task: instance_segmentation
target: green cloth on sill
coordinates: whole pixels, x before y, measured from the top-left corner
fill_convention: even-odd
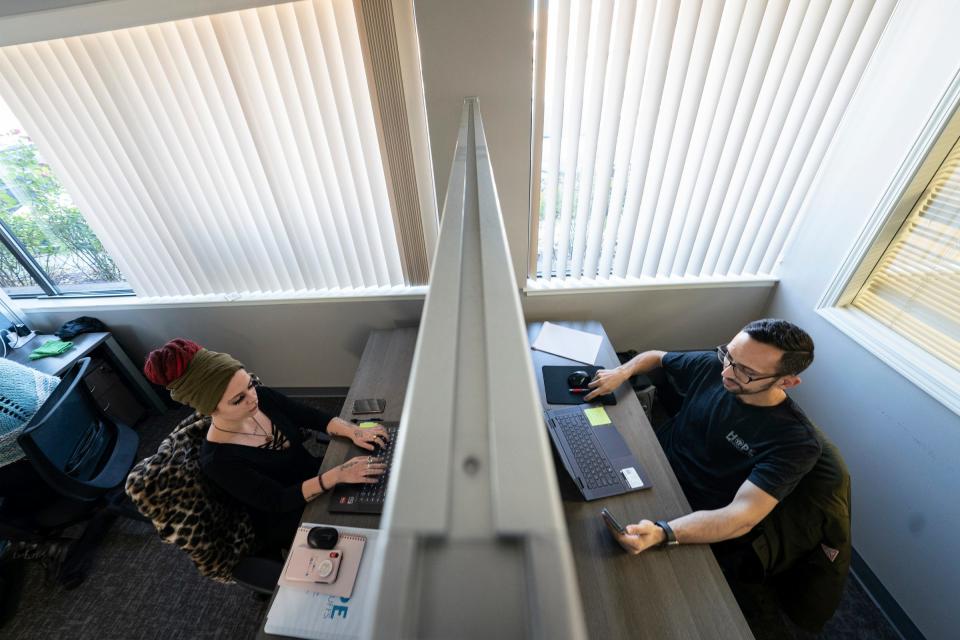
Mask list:
[[[35,360],[46,357],[60,355],[73,348],[74,344],[73,342],[57,340],[50,340],[31,352],[29,356],[29,360]]]

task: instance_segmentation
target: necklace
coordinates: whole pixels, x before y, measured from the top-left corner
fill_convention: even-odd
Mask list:
[[[266,444],[272,443],[274,439],[273,435],[266,432],[255,415],[252,415],[253,419],[255,423],[258,433],[251,433],[243,431],[225,429],[216,425],[216,423],[211,420],[211,425],[216,429],[223,432],[232,433],[240,435],[265,438]]]

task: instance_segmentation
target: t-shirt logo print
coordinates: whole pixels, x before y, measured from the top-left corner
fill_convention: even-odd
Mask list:
[[[750,457],[754,456],[756,452],[752,447],[737,434],[731,430],[726,436],[726,440],[732,444],[737,449]]]

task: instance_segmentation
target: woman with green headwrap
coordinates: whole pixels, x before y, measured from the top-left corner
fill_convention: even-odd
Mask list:
[[[319,461],[305,450],[300,428],[307,428],[350,439],[358,446],[371,451],[386,444],[388,435],[382,427],[362,430],[351,423],[294,401],[275,390],[257,385],[241,363],[227,354],[210,351],[188,340],[176,339],[149,354],[144,369],[147,379],[170,390],[173,399],[212,418],[201,453],[202,470],[213,484],[242,505],[250,514],[258,541],[264,549],[276,549],[290,545],[305,503],[341,483],[374,483],[385,471],[385,465],[372,458],[354,458],[318,476]]]

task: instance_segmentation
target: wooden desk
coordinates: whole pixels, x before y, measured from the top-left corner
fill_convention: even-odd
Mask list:
[[[653,481],[654,489],[587,503],[561,466],[557,470],[571,544],[575,560],[589,638],[725,638],[753,638],[708,546],[693,546],[651,551],[633,558],[624,553],[608,533],[598,515],[603,505],[632,522],[645,515],[669,519],[689,512],[689,506],[632,390],[625,386],[617,391],[618,404],[606,409]],[[386,399],[385,421],[399,421],[416,341],[417,329],[372,332],[369,339],[340,417],[351,420],[354,399],[377,396]],[[378,528],[381,516],[334,514],[328,513],[329,493],[306,505],[302,521],[337,525]],[[563,323],[604,336],[599,362],[606,366],[616,366],[616,354],[599,323]],[[328,448],[321,468],[322,472],[343,462],[350,447],[346,440],[335,437]],[[539,352],[531,352],[542,400],[545,406],[541,367],[546,364],[571,364],[565,359]],[[539,331],[541,324],[531,324],[528,329],[531,343]],[[262,639],[279,637],[263,632],[262,625],[257,637]]]
[[[353,417],[352,410],[354,400],[364,398],[382,398],[386,400],[385,412],[378,418],[388,422],[399,422],[401,415],[417,337],[417,328],[371,332],[360,360],[359,366],[340,415],[342,419],[350,421]],[[379,528],[381,515],[329,513],[328,508],[331,493],[326,493],[306,505],[301,522],[368,528]],[[347,439],[334,437],[329,444],[320,469],[322,473],[344,462],[352,444]],[[266,633],[261,625],[256,638],[274,638],[285,637]],[[276,595],[275,591],[270,603]]]
[[[92,332],[78,335],[70,340],[75,346],[60,356],[51,356],[36,360],[29,360],[30,352],[57,336],[49,334],[38,334],[29,342],[17,349],[8,352],[7,359],[19,363],[48,375],[60,376],[75,362],[84,356],[96,354],[101,356],[106,360],[146,407],[155,413],[162,414],[167,410],[163,401],[156,393],[109,332]]]
[[[606,411],[649,476],[652,489],[594,501],[586,502],[562,465],[556,468],[590,638],[753,638],[752,634],[708,546],[698,545],[649,550],[637,556],[627,555],[612,538],[599,517],[600,510],[606,506],[624,524],[636,522],[643,518],[668,520],[691,512],[689,505],[637,398],[629,385],[623,385],[616,391],[617,405],[606,407]],[[564,322],[558,324],[604,336],[597,364],[610,369],[620,364],[600,322]],[[541,402],[548,409],[570,405],[547,405],[541,368],[546,365],[575,365],[579,363],[539,351],[531,351]],[[528,324],[528,339],[532,345],[543,323]]]
[[[342,419],[349,421],[355,417],[352,412],[354,400],[364,398],[382,398],[386,400],[385,412],[377,418],[387,422],[399,422],[416,344],[417,328],[375,331],[370,334],[357,371],[340,415]],[[371,528],[379,528],[380,516],[368,514],[335,514],[328,511],[329,502],[331,493],[326,493],[306,505],[302,521],[338,525]],[[345,438],[332,438],[320,469],[322,473],[344,462],[352,443]]]

